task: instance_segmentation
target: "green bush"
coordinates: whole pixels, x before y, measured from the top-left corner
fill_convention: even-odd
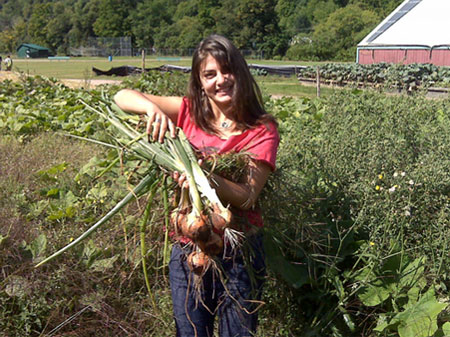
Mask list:
[[[282,141],[279,152],[279,172],[272,178],[263,209],[268,210],[266,215],[267,229],[274,240],[268,241],[269,259],[274,271],[295,289],[300,303],[304,303],[303,316],[311,335],[356,336],[366,335],[377,325],[381,331],[404,331],[397,315],[409,308],[423,306],[440,310],[423,313],[434,325],[425,331],[434,333],[438,315],[447,304],[437,304],[437,297],[443,299],[447,296],[450,259],[448,253],[450,233],[450,142],[450,100],[431,101],[419,96],[411,97],[391,97],[367,91],[340,91],[326,99],[314,102],[282,99],[271,107],[281,120]],[[379,301],[368,302],[365,295],[368,289],[382,297]],[[414,279],[412,283],[402,282],[406,277]],[[415,292],[416,296],[407,297],[407,292]],[[402,333],[401,337],[414,336]],[[417,274],[413,278],[411,269]]]
[[[302,60],[317,61],[318,59],[316,55],[314,45],[311,43],[304,43],[300,44],[295,44],[289,47],[286,53],[286,58],[289,60]]]

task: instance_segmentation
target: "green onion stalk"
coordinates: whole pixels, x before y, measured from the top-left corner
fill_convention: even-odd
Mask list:
[[[90,236],[92,233],[109,220],[131,201],[140,196],[144,195],[148,190],[151,185],[155,179],[154,175],[149,174],[144,177],[136,187],[130,192],[119,202],[103,217],[82,234],[77,238],[64,247],[59,250],[53,254],[43,260],[36,265],[36,268],[52,260],[66,251],[72,248]]]

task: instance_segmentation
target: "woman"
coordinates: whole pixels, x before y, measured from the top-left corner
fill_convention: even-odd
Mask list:
[[[261,214],[256,205],[257,199],[275,165],[275,161],[279,138],[274,119],[265,112],[260,91],[248,68],[245,60],[235,46],[227,38],[217,35],[211,35],[202,41],[194,52],[187,97],[164,97],[151,95],[128,89],[120,90],[115,97],[115,101],[123,110],[147,115],[147,130],[150,140],[163,142],[166,131],[174,138],[177,126],[182,129],[193,146],[205,155],[244,151],[251,156],[245,176],[239,181],[232,181],[218,175],[213,176],[214,187],[224,205],[229,205],[246,236],[246,243],[239,254],[231,258],[230,247],[226,246],[224,254],[216,257],[220,262],[220,274],[211,269],[202,277],[201,296],[193,290],[193,276],[185,261],[191,245],[184,245],[183,239],[173,246],[169,271],[177,336],[213,336],[214,316],[219,315],[219,332],[221,336],[253,336],[256,330],[257,312],[265,270],[261,236],[256,229],[262,226]],[[174,177],[180,185],[186,184],[184,175],[174,173]],[[244,253],[244,247],[250,247],[248,255]]]

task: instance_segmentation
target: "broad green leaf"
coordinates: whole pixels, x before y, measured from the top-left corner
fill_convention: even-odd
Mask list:
[[[30,204],[30,209],[27,215],[27,219],[31,220],[32,218],[33,220],[35,219],[40,215],[41,215],[45,208],[48,207],[49,203],[50,202],[46,199],[42,200],[40,200],[36,202]]]
[[[416,259],[407,265],[402,272],[402,273],[399,284],[400,287],[409,287],[416,283],[419,279],[421,279],[424,272],[425,258],[426,257],[421,257]]]
[[[72,218],[76,216],[76,209],[72,206],[70,205],[65,208],[65,217],[68,218]]]
[[[115,256],[108,258],[103,259],[94,261],[91,266],[91,270],[92,269],[95,271],[104,272],[114,267],[114,264],[117,259],[120,256],[116,255]]]
[[[442,327],[443,335],[443,336],[448,337],[446,336],[450,336],[450,322],[445,322],[447,323],[444,323]]]
[[[72,191],[69,191],[65,193],[64,197],[64,201],[66,205],[71,206],[77,203],[78,202],[78,198],[74,195]]]
[[[390,296],[391,292],[391,288],[380,279],[379,279],[361,288],[361,289],[358,293],[358,298],[362,301],[364,305],[370,306],[374,306],[378,305],[382,303]]]
[[[65,218],[66,215],[65,210],[58,210],[50,212],[48,216],[47,217],[48,220],[59,220]]]
[[[49,190],[48,190],[46,194],[46,196],[55,198],[59,195],[60,189],[58,188],[53,188]]]
[[[32,290],[30,286],[30,282],[25,278],[21,276],[15,275],[11,275],[7,280],[5,291],[8,296],[13,297],[23,298],[31,292]]]
[[[101,250],[95,246],[93,240],[89,240],[84,246],[81,256],[81,260],[89,269],[97,256],[100,254]]]
[[[436,300],[434,293],[434,289],[430,288],[420,299],[415,305],[411,305],[404,311],[394,317],[399,320],[400,324],[398,330],[400,337],[427,337],[432,336],[438,330],[437,321],[438,314],[448,305],[445,303],[441,303]]]
[[[46,236],[44,234],[40,234],[37,238],[36,237],[30,245],[29,248],[32,254],[33,258],[34,259],[42,255],[46,248],[47,242]]]
[[[50,168],[45,170],[41,170],[37,172],[38,175],[45,179],[51,179],[51,180],[58,174],[66,170],[68,166],[68,163],[64,162],[63,163],[57,164]]]
[[[283,277],[291,286],[295,288],[299,288],[305,284],[309,282],[309,276],[307,267],[303,265],[293,263],[287,260],[282,254],[280,249],[277,245],[274,240],[266,239],[264,243],[265,249],[267,253],[267,258],[269,266],[277,273]]]
[[[389,329],[396,330],[395,326],[399,324],[398,320],[393,319],[389,320],[386,314],[380,314],[378,318],[377,325],[373,330],[375,331],[382,332],[387,329]]]

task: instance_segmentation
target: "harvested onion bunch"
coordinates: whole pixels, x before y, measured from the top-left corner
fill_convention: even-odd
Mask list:
[[[205,173],[199,165],[194,151],[182,130],[178,130],[177,137],[171,138],[167,133],[163,143],[155,142],[148,142],[146,133],[135,130],[139,123],[139,117],[125,113],[114,103],[106,99],[101,99],[96,107],[82,102],[86,107],[105,119],[115,128],[115,135],[112,146],[131,153],[139,159],[156,165],[164,171],[185,173],[190,189],[182,191],[179,204],[173,212],[171,219],[179,233],[191,239],[204,254],[211,256],[220,254],[223,248],[223,241],[221,235],[234,246],[240,243],[241,233],[229,227],[232,217],[231,211],[221,203],[215,191],[210,185]],[[106,222],[126,205],[136,197],[145,193],[156,180],[148,173],[132,191],[109,212],[79,237],[52,255],[40,262],[37,267],[51,260],[77,244],[89,236],[93,231]],[[193,272],[201,269],[192,266]]]

